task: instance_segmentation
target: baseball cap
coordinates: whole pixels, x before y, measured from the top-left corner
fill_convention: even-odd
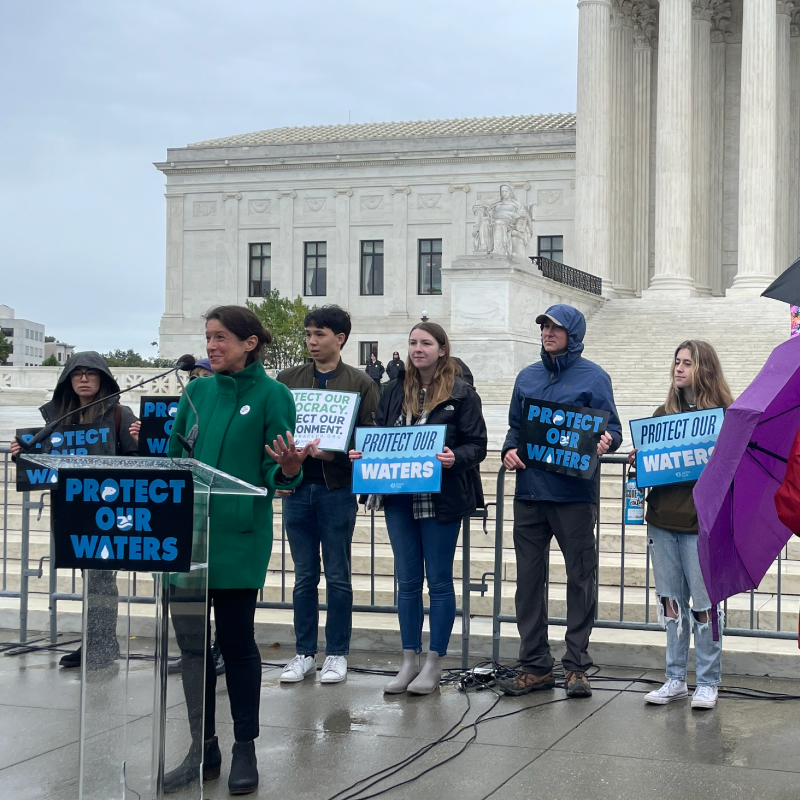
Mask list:
[[[553,316],[549,314],[540,314],[535,321],[536,324],[541,325],[548,321],[549,321],[561,327],[567,328],[562,322]]]

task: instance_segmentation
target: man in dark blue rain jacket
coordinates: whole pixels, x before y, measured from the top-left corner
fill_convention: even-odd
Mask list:
[[[592,664],[588,648],[596,607],[596,575],[597,563],[594,534],[597,510],[597,483],[592,480],[526,467],[517,454],[523,406],[527,398],[590,408],[611,412],[607,428],[597,447],[598,456],[616,450],[622,443],[622,432],[614,401],[611,380],[603,369],[582,357],[586,322],[582,313],[569,305],[558,304],[551,307],[536,319],[541,328],[542,342],[541,361],[524,368],[517,377],[509,411],[509,429],[503,448],[503,463],[507,470],[517,470],[514,506],[514,541],[517,565],[516,616],[521,641],[520,654],[521,672],[517,677],[499,682],[505,694],[517,695],[554,687],[553,661],[547,636],[546,585],[546,564],[551,539],[554,534],[564,557],[567,579],[567,619],[566,652],[562,661],[566,676],[567,695],[571,697],[591,696],[591,688],[585,673]]]

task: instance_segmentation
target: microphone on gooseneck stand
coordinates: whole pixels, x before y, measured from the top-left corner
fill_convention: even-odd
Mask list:
[[[79,409],[73,410],[46,424],[30,441],[26,443],[15,437],[22,450],[27,451],[34,449],[38,444],[50,435],[58,424],[79,411],[83,411],[99,403],[103,403],[158,379],[165,377],[174,372],[182,387],[183,385],[176,371],[181,370],[189,372],[194,368],[196,361],[192,355],[186,354],[177,359],[176,366],[161,374],[91,402]]]
[[[188,458],[193,458],[195,444],[199,434],[199,416],[185,385],[176,371],[176,377],[183,390],[183,393],[187,400],[194,414],[195,419],[195,423],[186,437],[176,433],[176,437],[186,452]],[[179,360],[179,364],[185,359],[191,359],[191,366],[179,368],[189,372],[194,368],[196,361],[191,355],[184,355]]]

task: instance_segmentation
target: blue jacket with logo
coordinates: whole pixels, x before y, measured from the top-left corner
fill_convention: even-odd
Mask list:
[[[571,306],[560,304],[548,309],[546,313],[563,323],[568,333],[568,350],[553,361],[543,348],[541,352],[541,362],[531,364],[520,372],[516,380],[509,410],[509,430],[503,446],[503,455],[510,449],[518,446],[523,407],[527,398],[596,409],[611,412],[607,430],[612,436],[611,453],[622,444],[622,431],[614,401],[611,379],[601,367],[581,356],[587,324],[583,314]],[[516,471],[516,499],[577,503],[597,503],[597,489],[595,481],[527,467]]]

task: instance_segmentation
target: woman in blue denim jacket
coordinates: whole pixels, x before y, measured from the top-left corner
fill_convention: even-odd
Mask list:
[[[666,667],[666,683],[644,696],[647,703],[662,705],[689,697],[686,681],[690,634],[694,629],[696,687],[691,702],[692,708],[709,709],[715,707],[721,675],[721,636],[714,642],[713,615],[717,612],[710,602],[700,568],[697,545],[698,524],[691,482],[651,488],[647,498],[648,543],[650,548],[658,602],[658,619],[667,632]],[[671,385],[666,402],[656,410],[654,417],[720,407],[727,408],[733,401],[716,352],[710,344],[699,340],[688,340],[678,346],[673,360]],[[629,454],[629,463],[635,463],[635,450]]]

